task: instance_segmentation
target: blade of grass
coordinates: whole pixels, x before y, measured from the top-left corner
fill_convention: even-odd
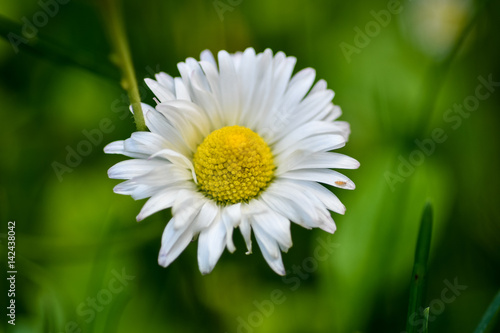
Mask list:
[[[111,59],[118,67],[121,71],[122,77],[121,84],[123,89],[126,90],[133,110],[137,131],[143,131],[147,130],[141,106],[141,102],[136,79],[128,42],[125,31],[120,0],[104,0],[100,2],[103,18],[109,37],[110,42],[112,46],[113,52]]]
[[[422,316],[418,309],[422,307],[422,303],[425,285],[427,270],[427,263],[430,249],[432,229],[432,207],[430,203],[427,203],[424,208],[421,220],[420,228],[416,247],[414,264],[413,268],[412,279],[410,287],[410,294],[406,329],[408,333],[412,333],[418,331],[416,326]]]
[[[428,326],[429,314],[430,308],[428,307],[426,308],[425,308],[423,313],[424,317],[424,322],[423,333],[428,333]]]
[[[489,328],[491,329],[490,325],[492,325],[498,315],[500,311],[500,289],[499,291],[496,295],[484,314],[479,324],[474,332],[475,333],[482,333],[487,332],[488,327]]]
[[[0,37],[13,44],[14,52],[25,52],[48,60],[58,64],[63,64],[82,68],[90,71],[94,73],[113,80],[118,81],[120,76],[119,73],[113,65],[103,57],[103,59],[98,59],[94,56],[81,50],[77,52],[73,52],[60,44],[39,33],[35,36],[31,38],[25,38],[22,33],[22,28],[21,24],[12,21],[0,15]],[[21,40],[23,42],[13,42]]]

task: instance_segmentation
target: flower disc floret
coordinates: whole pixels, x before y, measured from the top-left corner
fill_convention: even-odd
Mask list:
[[[240,202],[246,202],[258,196],[271,182],[275,168],[271,151],[268,145],[259,135],[248,128],[236,125],[221,128],[208,135],[198,147],[193,159],[195,171],[199,187],[206,196],[214,200],[220,205],[234,204]]]

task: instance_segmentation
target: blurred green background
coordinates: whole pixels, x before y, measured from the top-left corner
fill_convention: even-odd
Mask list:
[[[0,15],[26,28],[24,38],[42,52],[15,51],[25,44],[14,37],[0,39],[0,150],[1,290],[2,326],[9,332],[404,332],[412,265],[421,211],[427,199],[433,203],[435,214],[426,303],[430,306],[430,332],[472,332],[500,285],[500,176],[500,114],[500,82],[500,71],[500,2],[455,0],[373,1],[292,1],[255,0],[123,1],[125,21],[142,100],[153,105],[152,96],[141,79],[161,70],[177,77],[176,64],[188,57],[197,57],[203,49],[241,51],[250,46],[260,52],[267,48],[297,57],[297,70],[312,66],[327,81],[352,128],[350,143],[340,151],[361,161],[361,169],[344,172],[358,185],[355,191],[334,190],[348,208],[345,216],[334,215],[339,230],[333,235],[292,226],[293,248],[283,257],[289,275],[280,278],[267,266],[259,251],[247,257],[240,233],[235,233],[236,253],[224,253],[211,275],[203,276],[198,272],[195,242],[166,270],[156,264],[162,233],[171,213],[163,210],[139,224],[134,220],[143,203],[112,193],[117,181],[108,179],[106,170],[124,157],[105,155],[102,148],[109,142],[127,138],[134,129],[125,93],[120,88],[117,71],[107,59],[110,49],[97,3],[78,0],[17,1],[1,0]],[[7,227],[7,221],[16,221],[16,326],[7,325]],[[17,28],[2,19],[3,36]],[[72,60],[52,55],[45,47],[56,48]],[[86,156],[67,158],[72,150]],[[461,285],[453,294],[448,285]]]

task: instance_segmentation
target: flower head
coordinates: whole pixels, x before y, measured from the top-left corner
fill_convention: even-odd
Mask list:
[[[146,122],[150,132],[135,132],[126,140],[113,142],[105,147],[105,153],[122,154],[133,158],[118,163],[109,169],[109,178],[127,180],[113,188],[116,193],[130,195],[135,199],[149,198],[136,218],[140,220],[163,209],[172,208],[172,216],[163,233],[159,264],[166,267],[185,249],[192,239],[198,235],[198,261],[201,273],[210,273],[226,247],[231,252],[236,251],[232,238],[234,228],[239,228],[246,243],[249,254],[252,250],[252,230],[265,259],[274,271],[282,275],[286,274],[280,254],[292,246],[290,221],[309,229],[317,227],[331,233],[337,229],[329,211],[344,214],[345,207],[334,194],[319,183],[347,189],[355,189],[352,181],[331,168],[354,169],[360,164],[352,158],[331,151],[345,146],[350,131],[348,123],[335,120],[341,115],[340,108],[332,103],[334,92],[327,89],[325,80],[320,80],[313,86],[315,71],[309,68],[292,75],[296,60],[279,51],[274,57],[270,49],[258,54],[250,47],[242,53],[230,54],[220,50],[217,63],[209,51],[202,52],[200,61],[190,58],[178,64],[181,77],[172,77],[164,73],[156,74],[156,80],[146,79],[147,84],[156,96],[156,108],[143,104]]]

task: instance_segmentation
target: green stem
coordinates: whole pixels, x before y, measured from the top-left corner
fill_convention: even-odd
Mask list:
[[[129,45],[126,35],[122,17],[123,17],[119,0],[101,0],[103,18],[113,50],[111,59],[120,69],[122,74],[121,87],[126,90],[134,113],[134,119],[136,124],[137,130],[142,131],[147,130],[141,106],[141,102],[134,70],[130,53]]]
[[[431,204],[427,203],[423,211],[417,243],[415,254],[415,258],[410,289],[410,295],[407,322],[407,332],[412,333],[417,331],[417,323],[420,322],[423,315],[421,312],[427,272],[427,263],[430,250],[432,227],[432,221],[433,217]]]
[[[499,291],[484,314],[478,326],[474,332],[475,333],[482,333],[487,332],[487,330],[491,326],[500,312],[500,291]]]

